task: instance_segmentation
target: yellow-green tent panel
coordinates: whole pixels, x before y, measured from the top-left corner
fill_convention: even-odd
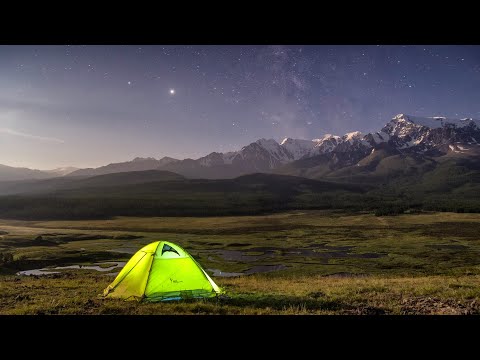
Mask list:
[[[200,298],[213,297],[221,293],[222,291],[195,260],[191,255],[178,245],[165,241],[157,241],[144,247],[135,253],[115,279],[104,291],[104,296],[108,297],[121,298],[128,300],[160,301],[193,298]]]

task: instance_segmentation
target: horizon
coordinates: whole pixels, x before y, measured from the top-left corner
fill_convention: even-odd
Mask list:
[[[5,79],[0,90],[0,165],[46,170],[64,167],[94,168],[111,163],[129,161],[137,157],[196,159],[214,152],[236,151],[260,138],[273,139],[279,143],[286,137],[309,140],[319,138],[326,134],[343,135],[348,132],[359,131],[365,134],[379,129],[398,113],[424,117],[443,116],[450,118],[480,118],[480,110],[478,106],[480,66],[480,47],[473,45],[343,45],[199,46],[152,45],[72,46],[65,45],[15,46],[1,45],[0,50],[0,75]]]
[[[0,164],[3,165],[20,168],[26,168],[34,170],[47,171],[57,170],[63,168],[92,169],[115,163],[130,162],[139,159],[147,159],[160,160],[163,158],[173,158],[178,160],[193,159],[197,159],[208,155],[215,152],[219,154],[219,151],[213,150],[196,158],[189,157],[181,158],[175,158],[171,156],[167,155],[160,156],[156,157],[152,155],[153,156],[138,156],[132,155],[128,158],[115,162],[106,163],[96,166],[74,166],[76,165],[59,166],[54,168],[42,169],[25,166],[13,166],[6,164]],[[317,138],[300,138],[284,137],[279,139],[269,138],[260,138],[242,146],[241,148],[237,149],[224,151],[223,153],[232,152],[238,152],[246,146],[262,139],[269,140],[273,140],[280,144],[285,140],[290,138],[291,139],[297,140],[314,141],[322,138],[326,136],[339,136],[341,137],[350,134],[358,132],[362,135],[366,135],[368,133],[362,131],[354,130],[341,135],[328,133],[322,135]],[[416,116],[423,118],[447,118],[441,115],[436,115],[434,116]],[[385,124],[396,116],[400,115],[413,116],[408,114],[397,114],[385,123]],[[477,121],[477,119],[468,117],[464,119],[471,119]],[[459,119],[448,118],[453,120],[457,120]]]
[[[281,144],[282,141],[288,138],[299,140],[303,140],[312,141],[323,138],[325,136],[339,136],[341,137],[350,133],[359,132],[365,136],[368,132],[357,130],[347,131],[345,134],[339,134],[325,133],[320,136],[311,138],[293,137],[288,136],[277,138],[270,137],[258,138],[235,149],[222,151],[212,150],[204,154],[197,157],[175,157],[167,154],[158,156],[153,155],[139,156],[132,154],[127,158],[117,161],[112,161],[108,163],[103,163],[98,165],[92,166],[89,165],[83,166],[73,164],[47,168],[37,168],[29,166],[21,166],[11,165],[7,163],[1,163],[0,165],[4,165],[12,167],[23,168],[28,168],[33,170],[48,171],[71,167],[81,169],[102,167],[103,166],[114,163],[118,163],[132,161],[138,158],[143,159],[152,159],[159,160],[165,157],[179,160],[192,159],[197,159],[208,155],[214,152],[220,153],[235,152],[239,151],[244,147],[261,139],[271,140],[272,139]],[[414,115],[418,117],[431,118],[449,118],[442,115],[424,116]],[[391,118],[386,120],[385,124],[392,120],[396,115]],[[0,135],[3,129],[0,128]],[[405,114],[403,115],[413,116],[409,114]],[[470,116],[465,118],[471,118]],[[472,118],[474,120],[478,119]]]

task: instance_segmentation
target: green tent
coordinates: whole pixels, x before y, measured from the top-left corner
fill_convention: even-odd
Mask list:
[[[134,254],[112,283],[104,291],[104,297],[122,298],[129,300],[159,301],[214,297],[222,291],[195,260],[184,249],[177,245],[166,241],[157,241],[144,247]]]

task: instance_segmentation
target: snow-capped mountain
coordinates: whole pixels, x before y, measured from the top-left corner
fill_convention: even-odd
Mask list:
[[[280,168],[275,169],[274,172],[285,174],[316,178],[328,176],[339,177],[348,177],[360,174],[366,175],[372,173],[385,175],[405,171],[421,172],[421,166],[431,167],[437,160],[444,161],[443,157],[453,155],[457,157],[467,156],[469,161],[480,160],[480,121],[472,119],[450,119],[443,117],[417,117],[400,114],[391,119],[380,131],[363,135],[358,132],[349,133],[340,138],[337,145],[329,152],[298,160]]]
[[[394,117],[379,131],[366,134],[357,131],[348,133],[342,136],[327,134],[320,138],[310,140],[286,138],[279,143],[272,139],[261,139],[244,147],[240,151],[228,153],[228,161],[227,154],[213,153],[202,159],[202,166],[213,167],[230,165],[239,171],[232,171],[239,174],[256,171],[263,172],[269,172],[286,164],[322,155],[327,156],[331,167],[338,168],[356,165],[362,159],[366,157],[377,149],[388,149],[387,154],[416,154],[438,156],[453,152],[464,154],[471,150],[479,151],[477,147],[480,143],[480,121],[469,118],[463,119],[451,119],[443,117],[419,117],[400,114]],[[174,164],[177,168],[169,170],[181,172],[181,162]]]
[[[303,157],[309,157],[330,152],[334,150],[338,144],[339,144],[344,140],[339,136],[334,135],[330,134],[326,134],[322,137],[323,138],[311,140],[316,143],[313,149],[306,155]]]
[[[472,154],[480,151],[480,121],[469,118],[461,119],[451,119],[439,116],[433,117],[421,117],[399,114],[394,117],[379,131],[366,134],[356,131],[340,136],[328,134],[312,140],[284,138],[280,143],[273,139],[260,139],[245,146],[239,150],[225,153],[213,152],[201,158],[179,160],[167,157],[158,160],[154,158],[136,158],[131,161],[111,164],[97,168],[82,169],[74,171],[70,168],[59,169],[49,172],[40,172],[36,176],[48,177],[57,176],[90,176],[121,172],[151,170],[159,169],[171,171],[188,177],[199,178],[229,178],[255,172],[271,172],[286,165],[298,162],[304,166],[314,166],[319,161],[330,169],[338,169],[350,166],[360,166],[368,160],[362,161],[375,152],[376,149],[382,149],[389,154],[416,154],[424,156],[441,156],[447,154]]]
[[[198,159],[170,160],[165,164],[159,166],[156,160],[151,158],[134,161],[143,161],[142,167],[167,170],[189,177],[218,178],[227,178],[255,172],[271,172],[287,164],[323,155],[328,156],[330,167],[339,168],[355,165],[377,148],[388,147],[392,153],[406,151],[424,153],[431,149],[441,153],[456,152],[467,152],[470,145],[480,143],[480,122],[472,119],[462,119],[458,120],[439,117],[424,118],[400,114],[393,117],[380,131],[366,134],[356,131],[340,136],[329,134],[312,140],[296,139],[288,137],[279,142],[273,139],[260,139],[236,151],[226,153],[214,152]],[[110,164],[108,171],[114,171],[118,164]],[[121,168],[125,168],[126,163],[122,163]]]
[[[403,114],[399,114],[392,118],[380,131],[371,133],[364,135],[357,131],[348,133],[341,137],[332,137],[331,146],[326,150],[316,153],[310,153],[309,156],[312,156],[333,151],[340,152],[356,151],[374,148],[381,144],[387,144],[399,150],[411,149],[413,151],[423,152],[434,149],[437,150],[445,149],[445,146],[451,145],[456,148],[457,144],[472,145],[480,144],[480,121],[469,118],[461,119],[450,119],[443,117],[416,117]]]
[[[461,144],[468,145],[477,145],[480,141],[480,121],[469,118],[461,119],[450,119],[443,117],[417,117],[401,114],[393,118],[390,122],[385,125],[382,131],[390,136],[389,142],[398,149],[406,149],[411,148],[419,152],[423,152],[435,149],[440,151],[449,145]]]
[[[285,148],[290,155],[290,159],[296,160],[300,159],[305,156],[311,156],[315,150],[319,150],[319,146],[324,142],[324,139],[319,139],[307,140],[288,138],[287,136],[279,145]]]

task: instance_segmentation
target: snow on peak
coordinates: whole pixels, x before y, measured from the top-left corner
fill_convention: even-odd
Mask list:
[[[362,133],[359,131],[353,131],[355,132],[346,133],[344,136],[347,141],[349,141],[358,138],[362,136]]]
[[[320,138],[315,139],[311,140],[317,143],[320,143],[330,139],[333,139],[338,141],[342,137],[335,135],[330,134],[326,134],[321,138]]]
[[[279,144],[273,139],[267,139],[263,138],[256,141],[257,144],[269,151],[274,151],[278,148]]]
[[[391,119],[393,120],[403,120],[408,121],[408,116],[404,114],[398,114]]]
[[[416,125],[421,126],[427,127],[433,129],[437,128],[441,128],[448,125],[452,125],[456,127],[463,127],[468,126],[473,123],[478,127],[480,127],[480,121],[471,118],[455,119],[450,119],[446,117],[442,116],[424,117],[420,117],[402,114],[399,114],[391,119],[398,122],[406,121]]]
[[[315,147],[317,143],[313,140],[297,139],[289,138],[285,138],[280,145],[296,160],[301,158],[307,154]]]
[[[371,133],[374,143],[377,144],[381,143],[386,142],[390,139],[390,135],[384,132],[385,131],[379,131],[381,132],[377,132]]]

